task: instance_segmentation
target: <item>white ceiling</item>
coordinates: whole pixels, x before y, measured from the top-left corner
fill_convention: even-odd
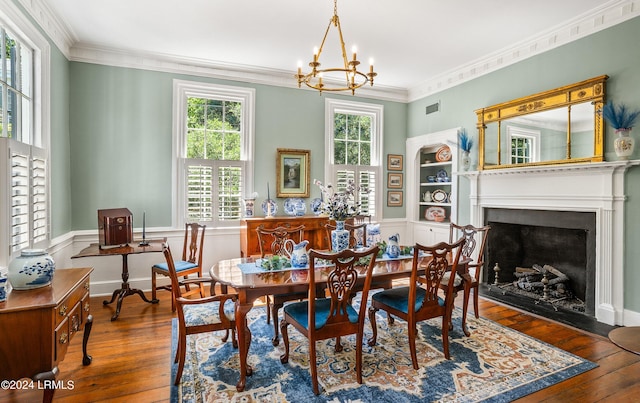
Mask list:
[[[485,66],[514,61],[588,34],[618,22],[615,18],[621,4],[631,0],[537,0],[533,1],[499,0],[338,0],[338,11],[348,53],[354,43],[358,46],[358,57],[367,67],[369,58],[373,58],[377,73],[376,86],[406,90],[449,75],[477,74]],[[136,54],[171,57],[228,68],[253,69],[294,74],[299,60],[306,66],[312,56],[312,48],[319,45],[333,12],[333,0],[111,0],[107,1],[75,0],[41,0],[58,19],[71,43],[70,49],[114,49]]]

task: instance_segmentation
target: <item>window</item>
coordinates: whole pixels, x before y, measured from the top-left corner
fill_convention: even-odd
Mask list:
[[[509,144],[510,156],[510,164],[517,164],[535,162],[539,161],[539,143],[540,132],[536,130],[525,129],[520,127],[508,126],[507,129],[507,136]]]
[[[381,190],[380,181],[381,175],[382,125],[383,107],[379,105],[351,102],[344,102],[331,99],[326,99],[326,152],[330,161],[325,172],[326,182],[334,184],[340,192],[349,180],[353,180],[359,188],[368,190],[358,192],[356,201],[360,203],[362,214],[369,215],[373,218],[380,218],[381,206]]]
[[[48,144],[49,140],[49,88],[45,78],[50,76],[49,43],[15,6],[10,3],[0,11],[0,188],[7,189],[0,194],[0,243],[9,247],[0,249],[0,266],[5,265],[24,248],[46,248],[50,237]]]
[[[242,195],[247,194],[246,189],[252,189],[252,178],[247,173],[252,172],[253,148],[253,130],[254,90],[249,89],[174,80],[175,111],[174,115],[178,177],[178,199],[176,205],[180,207],[176,215],[180,225],[186,222],[196,222],[216,226],[236,224],[242,214]]]

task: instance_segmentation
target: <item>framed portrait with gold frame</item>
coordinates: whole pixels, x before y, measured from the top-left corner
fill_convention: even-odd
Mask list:
[[[310,193],[310,150],[286,149],[277,149],[277,159],[276,163],[277,171],[277,197],[309,197]]]

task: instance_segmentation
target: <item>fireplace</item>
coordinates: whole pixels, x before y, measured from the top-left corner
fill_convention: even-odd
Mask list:
[[[505,272],[500,274],[506,282],[510,275],[508,267],[551,264],[573,272],[584,272],[584,277],[575,280],[580,289],[575,292],[585,296],[585,313],[601,323],[609,325],[623,325],[624,295],[624,270],[623,263],[624,241],[624,174],[636,161],[616,161],[609,162],[514,168],[461,173],[460,177],[469,181],[470,221],[474,226],[493,225],[486,247],[488,253],[497,253],[500,249],[508,251],[513,248],[501,247],[500,243],[520,241],[522,237],[534,243],[526,246],[513,246],[519,252],[489,258],[481,280],[485,286],[494,280],[493,267],[496,261]],[[545,249],[548,261],[537,261],[541,249]],[[568,259],[570,253],[562,253],[564,248],[572,250],[572,259]],[[493,233],[494,229],[505,234],[499,238]]]
[[[538,312],[537,306],[542,303],[551,305],[554,310],[569,310],[595,318],[595,293],[596,217],[594,212],[558,211],[546,210],[522,210],[489,208],[484,210],[486,224],[491,226],[485,251],[484,282],[488,285],[486,294],[499,301],[507,292],[531,301],[522,301],[522,305],[529,306],[531,311]],[[538,282],[540,278],[551,279],[552,285],[546,287]],[[498,280],[496,280],[495,264],[499,264]],[[554,285],[553,279],[558,273],[562,275]],[[542,273],[531,269],[535,267],[543,268]],[[529,283],[528,278],[534,278],[537,283]],[[555,273],[548,273],[546,268],[551,268]],[[574,315],[573,318],[580,320],[580,316]],[[516,269],[520,269],[519,275]]]

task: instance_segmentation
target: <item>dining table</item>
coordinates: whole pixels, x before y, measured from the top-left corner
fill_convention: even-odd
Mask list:
[[[279,270],[269,270],[262,268],[258,257],[247,257],[222,260],[210,268],[210,276],[223,286],[233,289],[237,295],[235,314],[236,327],[238,342],[240,366],[240,378],[236,386],[238,392],[244,391],[246,384],[246,377],[252,374],[253,368],[246,362],[251,342],[251,333],[248,327],[247,315],[254,305],[254,301],[259,298],[270,295],[305,292],[309,289],[308,278],[308,268],[287,268]],[[386,258],[384,254],[382,258],[378,257],[373,268],[371,290],[376,289],[382,284],[386,284],[390,281],[410,277],[412,269],[413,255],[401,255],[397,258]],[[333,267],[321,266],[315,269],[316,285],[321,287],[327,282],[327,276]],[[467,271],[467,262],[461,260],[458,266],[458,272],[466,283],[472,278]],[[366,265],[355,266],[360,273],[356,289],[364,284],[367,269]],[[466,325],[466,317],[462,317],[462,326],[465,334],[469,334]],[[428,255],[419,259],[429,259]],[[468,291],[465,286],[466,296]]]

